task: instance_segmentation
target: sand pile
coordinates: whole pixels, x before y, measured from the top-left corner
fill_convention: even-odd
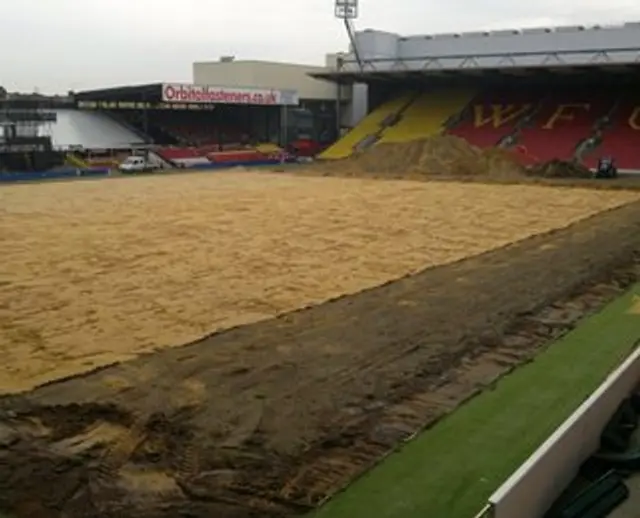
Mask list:
[[[502,176],[523,175],[524,171],[510,152],[498,149],[482,150],[455,136],[435,136],[430,138],[403,143],[383,144],[375,145],[364,152],[349,159],[341,164],[347,174],[360,175],[406,175],[429,176],[434,175],[464,177],[481,175]]]
[[[574,185],[597,186],[601,189],[603,184],[592,182],[593,175],[588,168],[578,163],[560,160],[554,160],[527,166],[522,156],[517,150],[496,148],[482,149],[472,145],[462,138],[448,135],[441,135],[402,143],[387,143],[377,144],[349,158],[335,162],[333,167],[327,167],[327,162],[321,161],[308,167],[308,173],[313,174],[318,172],[323,176],[337,176],[420,180],[437,179],[467,181],[479,181],[485,183],[547,183],[556,184],[563,179]],[[624,185],[607,182],[608,188],[638,188],[634,183]]]
[[[580,164],[559,160],[553,160],[548,162],[531,167],[528,171],[528,174],[532,176],[546,178],[591,178],[592,174],[588,168]]]

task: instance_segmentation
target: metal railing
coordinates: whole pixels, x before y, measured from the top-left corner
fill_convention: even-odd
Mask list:
[[[468,53],[413,56],[406,57],[400,56],[396,56],[385,58],[369,58],[363,59],[363,63],[388,63],[411,62],[423,61],[429,59],[454,59],[469,60],[481,58],[501,58],[508,61],[511,58],[545,56],[551,56],[558,57],[562,55],[585,55],[590,54],[594,56],[598,56],[607,59],[611,53],[633,52],[637,53],[638,64],[640,65],[640,45],[620,47],[601,49],[556,49],[552,50],[496,52],[478,54]],[[349,59],[348,56],[342,60],[344,64],[357,62],[355,60]]]
[[[486,504],[482,510],[477,514],[473,517],[476,518],[491,518],[492,512],[492,507],[490,504]]]

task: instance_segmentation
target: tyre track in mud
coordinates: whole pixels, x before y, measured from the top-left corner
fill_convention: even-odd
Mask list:
[[[354,478],[376,465],[401,444],[410,440],[426,428],[430,428],[460,405],[494,384],[499,378],[534,358],[536,353],[547,344],[570,331],[581,318],[598,310],[609,301],[623,293],[625,288],[640,279],[640,255],[631,266],[617,269],[609,282],[597,284],[579,295],[557,303],[521,321],[506,332],[497,351],[491,343],[479,344],[457,361],[457,366],[440,379],[430,384],[413,383],[415,394],[383,409],[376,417],[369,416],[367,423],[355,423],[332,438],[325,439],[321,445],[305,453],[299,463],[298,471],[288,480],[280,491],[283,497],[302,501],[310,505],[317,506],[352,482]]]
[[[263,322],[218,333],[185,347],[169,350],[41,388],[25,395],[0,398],[0,507],[26,517],[140,516],[147,518],[181,516],[235,518],[286,516],[306,512],[422,428],[429,426],[513,367],[530,360],[541,346],[572,328],[577,319],[613,298],[639,277],[640,203],[605,213],[564,229],[447,266],[435,268],[368,291]]]

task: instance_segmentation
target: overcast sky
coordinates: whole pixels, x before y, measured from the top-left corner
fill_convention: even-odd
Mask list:
[[[32,91],[37,87],[43,94],[96,87],[162,81],[191,81],[191,62],[199,60],[214,60],[223,55],[234,55],[239,59],[261,59],[322,64],[326,52],[346,50],[347,40],[343,26],[333,18],[333,0],[3,0],[0,15],[0,84],[11,90]],[[356,23],[358,29],[373,28],[408,34],[415,34],[562,24],[600,24],[640,20],[640,0],[537,0],[533,1],[485,0],[360,0],[360,18]]]

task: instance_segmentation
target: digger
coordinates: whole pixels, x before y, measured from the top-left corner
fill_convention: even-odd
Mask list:
[[[616,178],[618,175],[618,171],[613,158],[611,157],[601,157],[598,161],[597,167],[595,172],[594,177],[598,179],[605,179]]]

